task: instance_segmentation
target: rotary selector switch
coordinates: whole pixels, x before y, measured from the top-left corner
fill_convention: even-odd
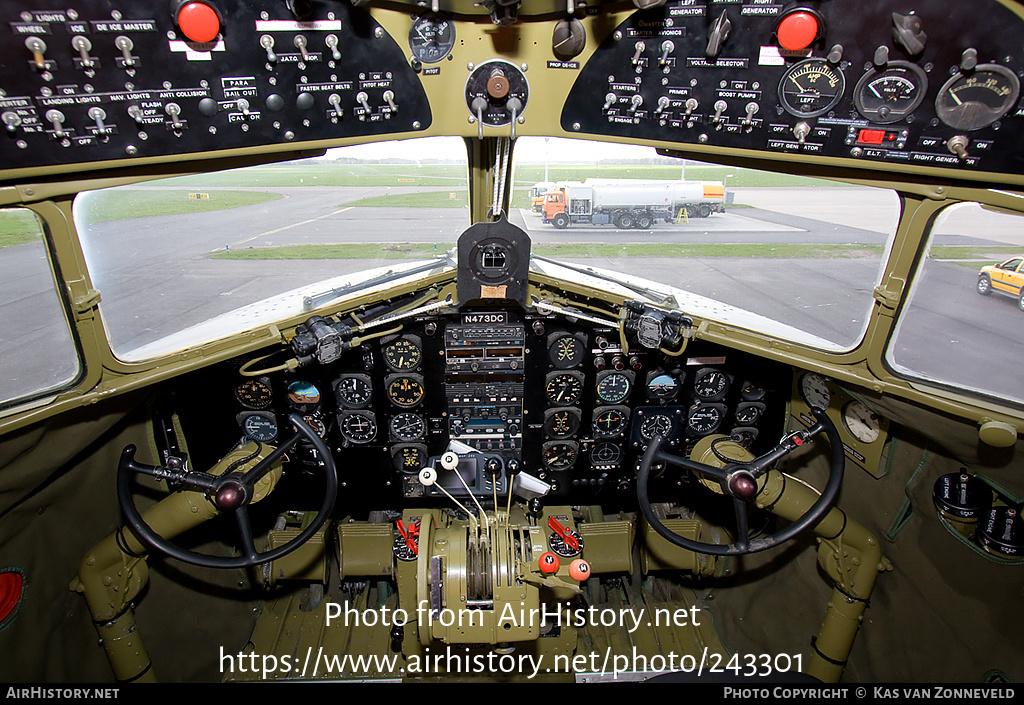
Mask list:
[[[492,59],[481,63],[473,68],[467,80],[465,88],[465,100],[473,121],[477,122],[481,129],[485,126],[492,127],[501,127],[511,124],[514,131],[516,121],[522,122],[521,117],[527,106],[529,95],[529,87],[525,76],[519,67],[509,62],[498,59]]]

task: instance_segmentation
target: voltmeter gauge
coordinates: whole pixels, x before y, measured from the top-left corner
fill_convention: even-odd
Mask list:
[[[857,83],[853,92],[854,104],[860,114],[873,122],[883,124],[896,122],[910,115],[923,101],[928,84],[926,75],[923,69],[915,64],[903,61],[892,61],[883,69],[870,69]]]
[[[435,63],[439,62],[449,55],[454,46],[456,37],[455,26],[451,21],[432,14],[425,14],[413,20],[409,35],[409,45],[413,56],[423,63]]]
[[[1010,69],[998,64],[981,64],[968,73],[958,72],[941,87],[935,102],[936,114],[943,123],[955,129],[969,131],[981,129],[997,121],[1015,106],[1020,93],[1020,80]]]
[[[816,117],[829,111],[840,101],[845,89],[845,78],[841,71],[823,59],[808,59],[795,65],[785,72],[779,84],[778,91],[780,101],[783,108],[792,115],[802,118]]]

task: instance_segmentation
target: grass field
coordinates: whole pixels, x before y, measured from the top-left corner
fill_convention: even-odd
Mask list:
[[[102,222],[150,216],[195,213],[227,209],[256,204],[279,199],[282,195],[270,192],[217,190],[208,192],[181,189],[118,189],[89,193],[82,213],[89,222]],[[190,194],[206,194],[209,198],[190,198]]]
[[[13,208],[0,211],[0,248],[23,244],[40,240],[41,234],[41,227],[34,213],[26,209]]]

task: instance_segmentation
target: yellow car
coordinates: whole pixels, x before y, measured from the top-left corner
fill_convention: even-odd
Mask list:
[[[1017,298],[1019,307],[1024,311],[1024,265],[1024,257],[1018,256],[996,265],[987,265],[981,269],[977,284],[977,291],[983,295],[987,295],[994,291],[1010,295]]]

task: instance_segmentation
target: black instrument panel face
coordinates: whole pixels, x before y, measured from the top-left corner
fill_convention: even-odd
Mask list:
[[[561,127],[569,133],[655,140],[792,155],[846,158],[849,164],[875,168],[939,167],[965,172],[1020,174],[1024,139],[1024,112],[1020,107],[1020,77],[1024,70],[1024,20],[996,2],[973,3],[817,2],[779,3],[672,0],[665,6],[635,13],[615,29],[581,70],[562,111]]]
[[[523,315],[513,310],[488,309],[414,320],[402,332],[363,344],[332,363],[256,377],[233,375],[229,393],[224,394],[236,432],[268,443],[288,437],[286,414],[299,410],[315,428],[322,428],[341,471],[343,484],[354,492],[392,493],[393,500],[432,496],[418,481],[419,470],[430,463],[437,468],[452,439],[479,452],[482,458],[498,457],[503,470],[513,467],[553,484],[555,496],[565,499],[631,496],[637,463],[654,436],[662,436],[669,451],[685,455],[699,439],[711,434],[734,435],[755,454],[770,448],[782,435],[792,371],[780,364],[694,340],[683,355],[674,357],[633,344],[624,353],[616,330],[558,316]],[[472,493],[491,499],[491,485],[479,482]],[[296,454],[302,462],[316,464],[308,448]],[[505,474],[496,483],[503,495]]]
[[[0,116],[4,125],[4,169],[100,162],[131,158],[191,154],[236,148],[420,131],[430,126],[432,113],[421,85],[396,41],[365,12],[347,2],[309,3],[309,16],[298,17],[280,0],[192,2],[176,13],[171,2],[84,0],[56,10],[50,0],[23,0],[0,6]]]

